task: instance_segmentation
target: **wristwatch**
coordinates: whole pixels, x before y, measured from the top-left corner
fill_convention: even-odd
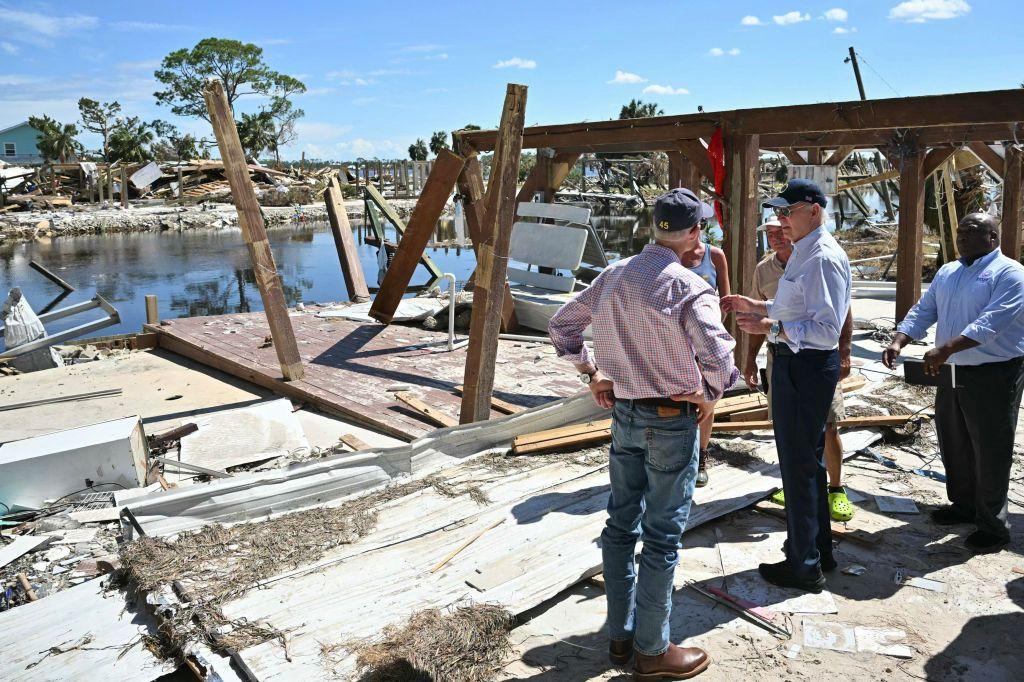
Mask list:
[[[592,383],[593,379],[593,374],[585,372],[578,374],[580,380],[583,384],[588,386]]]
[[[781,321],[776,320],[771,323],[769,334],[769,340],[773,343],[778,343],[778,337],[782,330]]]

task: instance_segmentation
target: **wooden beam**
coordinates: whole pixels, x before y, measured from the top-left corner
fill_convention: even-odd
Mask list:
[[[371,450],[371,446],[354,434],[349,433],[339,436],[339,441],[354,451]]]
[[[701,139],[680,139],[677,143],[678,148],[682,151],[687,160],[696,166],[699,177],[713,179],[713,170],[710,159],[707,154],[707,148]]]
[[[900,174],[898,170],[891,170],[883,173],[858,180],[852,181],[838,186],[837,193],[862,186],[869,185],[879,182],[897,178]]]
[[[515,414],[528,408],[514,404],[492,396],[491,401],[491,407],[495,410],[507,414]],[[458,396],[463,394],[463,385],[456,385],[453,389]]]
[[[262,214],[249,175],[249,171],[239,138],[233,115],[221,81],[210,79],[203,92],[224,166],[224,171],[231,188],[232,198],[237,210],[240,228],[248,249],[254,272],[283,376],[288,381],[301,379],[304,372],[294,333],[290,321],[281,281],[270,247]]]
[[[372,183],[367,183],[364,188],[365,196],[369,199],[371,204],[376,206],[383,215],[393,224],[401,239],[407,228],[405,222],[399,217],[397,212],[391,204],[386,200],[381,192]],[[423,253],[420,261],[430,273],[432,278],[439,278],[443,273],[427,254]],[[378,162],[378,173],[383,173],[383,162]],[[384,176],[378,175],[378,180]],[[383,228],[380,233],[383,237]]]
[[[534,194],[539,191],[544,191],[546,196],[549,192],[553,200],[554,192],[560,187],[576,162],[581,154],[573,152],[557,152],[553,158],[544,160],[534,166],[528,175],[516,197],[516,203],[532,201]]]
[[[158,301],[158,297],[155,295],[147,295],[145,297],[145,309],[147,321],[147,324],[154,325],[159,324]]]
[[[756,228],[760,223],[759,192],[758,181],[760,176],[759,155],[759,141],[757,135],[727,135],[726,142],[727,174],[725,223],[726,227],[723,237],[723,247],[730,265],[730,288],[732,293],[748,294],[747,288],[754,280],[754,270],[756,266]],[[746,350],[750,340],[749,335],[740,331],[734,315],[728,318],[729,331],[736,340],[735,357],[738,365],[746,356]]]
[[[403,236],[369,312],[370,316],[385,324],[389,324],[406,290],[417,265],[420,261],[465,163],[465,158],[446,149],[442,149],[419,197]]]
[[[989,169],[997,177],[1002,178],[1005,171],[1005,159],[998,154],[993,148],[984,142],[976,141],[971,141],[967,146]]]
[[[481,167],[476,155],[469,156],[457,183],[458,190],[461,197],[468,230],[474,252],[478,254],[478,249],[485,239],[484,232],[485,191]],[[516,319],[514,303],[508,281],[505,281],[501,317],[501,332],[512,333],[518,329],[518,323]],[[470,281],[476,280],[471,276]]]
[[[1005,150],[1005,159],[1003,181],[1001,227],[1001,247],[1004,254],[1015,260],[1021,260],[1021,232],[1024,219],[1024,150],[1018,145],[1006,145]]]
[[[800,133],[931,127],[1017,122],[1024,107],[1024,89],[1016,89],[926,96],[850,101],[664,116],[640,119],[576,123],[529,127],[524,132],[524,148],[581,146],[590,144],[598,152],[600,145],[627,142],[649,142],[668,139],[693,139],[712,134],[715,127],[722,126],[738,134]],[[457,131],[457,135],[479,151],[493,150],[497,137],[496,130],[480,131]],[[835,147],[840,145],[833,143],[819,146]]]
[[[808,158],[808,164],[813,165],[822,165],[822,155],[823,149],[820,147],[812,147],[807,150]]]
[[[805,165],[809,162],[799,153],[799,151],[791,147],[784,147],[778,150],[794,165]]]
[[[919,299],[921,294],[924,191],[925,179],[923,175],[924,152],[911,150],[897,161],[900,166],[900,200],[898,220],[897,265],[897,282],[895,316],[897,322],[902,321],[910,309]]]
[[[856,145],[845,145],[836,148],[828,158],[823,162],[827,165],[838,166],[856,149]]]
[[[780,133],[762,134],[761,149],[781,151],[785,148],[799,148],[803,149],[814,147],[835,148],[853,144],[857,149],[885,146],[890,144],[899,130],[892,128],[877,128],[879,129],[803,132],[799,131]],[[1014,139],[1014,123],[989,123],[987,124],[966,124],[928,127],[915,129],[919,143],[924,146],[930,146],[946,144],[963,145],[975,140],[998,141]]]
[[[370,296],[347,214],[341,189],[335,176],[329,183],[324,197],[331,229],[349,300],[358,303],[370,300]]]
[[[465,389],[460,416],[461,424],[489,419],[502,308],[506,279],[508,253],[516,208],[516,184],[523,140],[527,87],[523,85],[508,84],[492,164],[492,173],[487,193],[484,228],[484,240],[478,248],[478,269],[474,290],[474,301],[463,385]]]
[[[668,180],[669,190],[680,187],[689,188],[699,195],[700,189],[700,172],[697,165],[691,161],[680,151],[668,152]]]
[[[445,413],[427,404],[419,398],[412,394],[406,391],[399,391],[394,393],[394,397],[408,406],[424,417],[429,421],[443,428],[458,425],[458,421]]]
[[[922,174],[924,178],[927,178],[933,173],[949,159],[956,151],[956,147],[938,147],[930,150],[925,157],[922,166]]]

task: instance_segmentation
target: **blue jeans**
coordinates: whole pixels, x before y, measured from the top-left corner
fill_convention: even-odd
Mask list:
[[[697,472],[699,442],[697,424],[687,405],[682,415],[659,416],[659,408],[621,400],[616,402],[613,412],[610,463],[611,492],[608,504],[608,519],[601,537],[603,568],[608,606],[607,632],[612,640],[634,640],[635,649],[642,654],[659,655],[668,649],[673,580],[681,537],[686,525]],[[638,577],[635,562],[636,541],[643,538]]]

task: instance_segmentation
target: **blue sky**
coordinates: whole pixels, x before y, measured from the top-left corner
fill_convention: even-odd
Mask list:
[[[205,121],[176,119],[155,103],[153,72],[165,54],[213,35],[260,44],[270,67],[302,79],[310,91],[295,102],[306,111],[297,142],[285,155],[351,160],[359,156],[403,157],[413,139],[473,122],[486,128],[496,125],[506,82],[529,84],[527,124],[544,124],[613,118],[632,96],[658,102],[668,114],[738,108],[857,99],[851,68],[843,62],[850,44],[857,48],[869,97],[904,96],[1018,87],[1024,79],[1024,24],[1018,0],[837,0],[833,2],[768,1],[580,2],[410,2],[376,3],[248,1],[127,3],[0,1],[0,129],[34,114],[46,113],[66,121],[76,120],[78,97],[120,101],[127,115],[168,119],[199,135],[210,135]],[[258,99],[241,100],[240,110],[256,110]]]

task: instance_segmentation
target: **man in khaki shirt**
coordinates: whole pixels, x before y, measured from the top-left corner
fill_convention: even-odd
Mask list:
[[[824,458],[829,480],[829,507],[832,518],[837,521],[848,521],[853,517],[854,509],[848,498],[841,479],[842,461],[842,447],[836,423],[846,418],[841,386],[837,385],[827,417]],[[771,219],[764,226],[772,252],[756,265],[754,281],[754,297],[763,300],[774,299],[787,262],[793,251],[793,244],[785,236],[778,219]],[[748,385],[752,388],[758,385],[757,355],[766,337],[752,334],[748,353],[744,365],[743,374]],[[852,311],[847,317],[841,332],[839,345],[841,367],[840,380],[849,375],[852,332]],[[775,344],[768,343],[767,366],[769,413],[771,409],[771,376]],[[784,505],[784,497],[781,490],[772,497],[774,501]]]

